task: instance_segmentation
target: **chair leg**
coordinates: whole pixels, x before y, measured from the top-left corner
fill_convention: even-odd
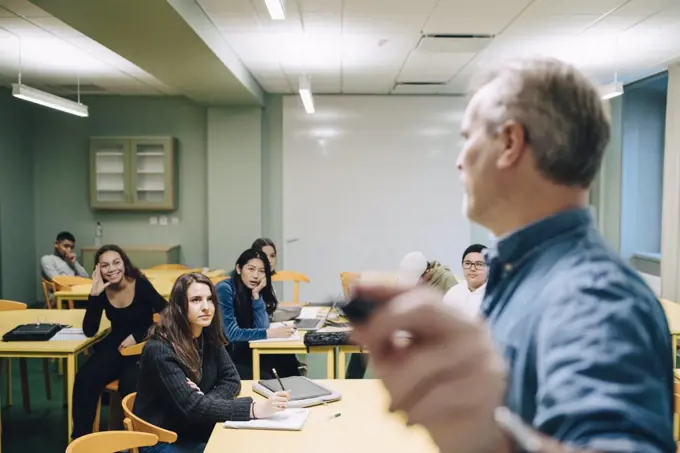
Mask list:
[[[97,405],[95,416],[95,420],[94,420],[92,432],[94,433],[99,432],[100,428],[100,419],[101,413],[102,399],[102,395],[100,394]]]
[[[30,402],[30,396],[28,379],[27,364],[26,359],[20,357],[19,362],[21,383],[23,403],[24,409],[26,413],[31,413]]]
[[[45,385],[46,396],[48,400],[51,400],[51,393],[50,372],[49,368],[50,364],[49,359],[44,358],[46,359],[43,359],[43,369]]]

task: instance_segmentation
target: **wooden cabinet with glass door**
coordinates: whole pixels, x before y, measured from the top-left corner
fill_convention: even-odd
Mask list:
[[[170,137],[97,137],[90,140],[91,155],[90,203],[91,209],[106,210],[175,210],[175,160],[174,139]]]

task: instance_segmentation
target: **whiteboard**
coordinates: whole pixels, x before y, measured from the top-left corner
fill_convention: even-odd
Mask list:
[[[455,164],[460,148],[459,130],[466,100],[458,97],[408,96],[315,96],[317,113],[310,115],[306,114],[298,97],[290,96],[284,99],[283,126],[283,262],[279,269],[298,271],[310,276],[311,284],[301,284],[301,301],[317,301],[341,295],[340,273],[344,271],[395,270],[404,254],[419,249],[429,259],[435,259],[458,269],[461,254],[470,243],[471,226],[461,211],[463,190]],[[284,300],[292,300],[292,285],[285,285]]]

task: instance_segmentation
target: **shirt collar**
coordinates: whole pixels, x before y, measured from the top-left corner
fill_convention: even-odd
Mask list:
[[[554,238],[582,228],[588,227],[593,224],[593,218],[588,208],[578,208],[560,212],[528,225],[498,240],[495,249],[486,249],[486,257],[487,263],[498,260],[506,266],[512,266],[537,248]]]

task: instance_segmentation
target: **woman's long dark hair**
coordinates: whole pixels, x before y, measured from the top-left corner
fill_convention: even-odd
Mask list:
[[[188,290],[191,284],[196,283],[205,284],[210,288],[212,301],[215,306],[215,311],[211,324],[202,331],[204,350],[206,346],[216,349],[228,344],[223,332],[221,313],[214,285],[209,278],[200,273],[187,273],[178,277],[173,286],[168,305],[162,312],[159,323],[150,329],[150,337],[157,338],[168,343],[174,350],[177,355],[188,370],[191,379],[196,383],[200,382],[202,359],[196,346],[188,316]]]
[[[132,280],[136,280],[137,278],[144,277],[143,273],[136,267],[132,264],[127,254],[123,250],[123,249],[116,245],[110,244],[103,246],[99,248],[95,254],[94,260],[95,264],[99,264],[99,260],[102,254],[110,251],[115,252],[119,254],[123,262],[124,266],[124,275],[127,279]]]
[[[267,238],[259,238],[255,240],[251,246],[251,248],[259,251],[263,251],[263,248],[267,246],[271,246],[273,249],[275,254],[278,255],[278,252],[275,244],[271,239]],[[272,275],[276,274],[276,270],[272,270]]]
[[[243,283],[242,277],[235,270],[230,273],[234,288],[234,303],[235,317],[238,324],[241,328],[253,328],[253,317],[252,290]],[[265,254],[261,251],[253,249],[248,249],[241,254],[235,265],[242,271],[250,260],[255,259],[262,261],[265,269],[266,286],[262,290],[260,294],[264,301],[267,313],[271,316],[278,306],[278,301],[272,289],[271,272],[269,262]]]

